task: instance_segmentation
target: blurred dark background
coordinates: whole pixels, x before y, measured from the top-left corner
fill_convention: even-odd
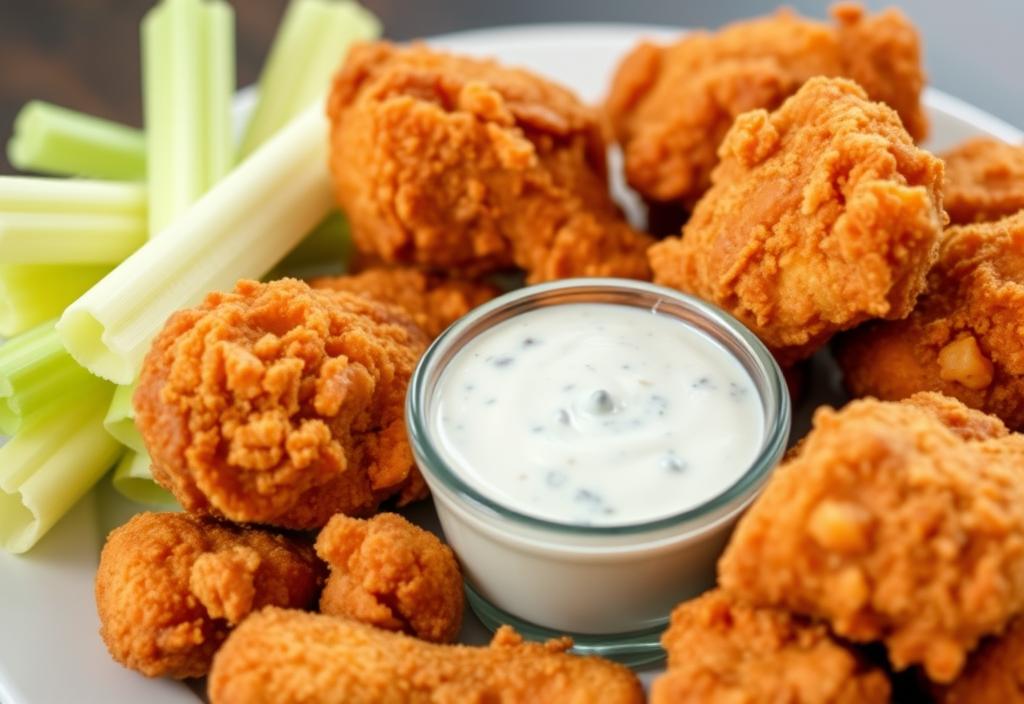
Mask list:
[[[5,143],[16,111],[29,99],[39,98],[134,125],[141,124],[138,25],[151,0],[0,0],[0,144]],[[1024,127],[1024,83],[1020,80],[1024,59],[1024,0],[890,0],[864,2],[872,10],[892,4],[900,6],[917,23],[924,40],[926,61],[932,84],[972,103],[1020,127]],[[687,0],[363,0],[383,20],[387,36],[402,39],[499,24],[557,21],[625,21],[713,27],[742,17],[771,11],[781,3],[777,0],[722,0],[718,2]],[[254,82],[287,0],[233,0],[236,11],[239,86]],[[829,3],[807,0],[783,2],[808,15],[825,17]],[[10,172],[5,158],[0,159],[0,172]]]

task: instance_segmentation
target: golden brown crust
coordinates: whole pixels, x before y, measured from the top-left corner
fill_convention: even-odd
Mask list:
[[[738,114],[759,108],[773,110],[813,76],[848,77],[858,82],[873,100],[884,102],[896,109],[908,131],[917,140],[927,134],[927,122],[919,102],[924,83],[917,32],[897,9],[867,16],[858,5],[842,4],[833,9],[838,24],[834,27],[781,10],[773,15],[731,24],[714,33],[693,31],[667,46],[642,41],[618,67],[605,108],[618,139],[624,146],[627,181],[651,201],[682,201],[690,208],[710,185],[712,171],[718,160],[716,149]]]
[[[964,671],[956,681],[949,687],[935,691],[935,699],[941,704],[1013,704],[1024,700],[1024,617],[1018,617],[1002,635],[990,638],[984,642],[981,647],[972,654]]]
[[[368,520],[338,515],[332,518],[319,534],[316,544],[317,553],[332,569],[321,599],[320,610],[325,614],[347,617],[387,630],[400,631],[428,641],[444,643],[454,641],[461,627],[464,602],[461,572],[452,550],[432,534],[391,513],[381,513]]]
[[[741,521],[718,567],[721,587],[754,604],[782,608],[826,620],[837,635],[859,642],[883,641],[896,670],[920,663],[933,681],[950,682],[958,675],[970,650],[986,635],[997,633],[1024,607],[1024,475],[1020,472],[1024,436],[1008,435],[1004,425],[935,394],[920,394],[903,403],[856,400],[840,411],[821,409],[798,455],[778,468],[763,493]]]
[[[402,49],[381,42],[353,47],[335,81],[329,100],[332,169],[337,197],[352,225],[355,243],[362,251],[393,263],[415,264],[476,274],[514,265],[525,270],[533,282],[582,275],[650,278],[644,253],[650,238],[628,227],[607,191],[604,142],[597,114],[567,90],[530,73],[486,61],[439,53],[420,45]]]
[[[721,161],[714,174],[714,185],[700,201],[681,238],[670,238],[650,248],[649,254],[656,282],[689,292],[724,307],[755,331],[785,366],[810,355],[836,333],[871,318],[901,319],[910,313],[934,256],[944,217],[941,206],[942,162],[914,145],[891,108],[868,101],[861,88],[844,79],[813,78],[771,115],[760,109],[739,116],[720,148]]]
[[[426,495],[425,488],[415,468],[404,427],[404,397],[409,378],[427,342],[423,333],[403,311],[351,294],[312,290],[302,282],[286,279],[267,284],[241,280],[233,293],[211,293],[201,306],[174,314],[157,337],[146,359],[134,401],[138,425],[153,461],[153,476],[189,510],[219,514],[238,522],[254,522],[299,529],[320,528],[334,513],[363,514],[373,512],[381,501],[396,494],[403,503]]]
[[[884,672],[867,664],[852,651],[832,638],[825,627],[779,610],[754,608],[743,604],[719,589],[676,607],[662,643],[668,653],[668,671],[653,683],[651,704],[757,704],[763,702],[785,702],[789,704],[888,704],[891,686]]]
[[[497,296],[500,292],[496,287],[484,282],[454,278],[410,268],[389,268],[379,267],[365,270],[353,275],[315,278],[308,283],[313,288],[347,292],[365,296],[386,304],[396,305],[405,310],[423,330],[431,340],[440,335],[450,324],[470,311]]]
[[[349,620],[271,608],[247,619],[231,636],[218,653],[208,682],[211,704],[295,704],[302,702],[361,704],[528,704],[570,704],[599,701],[606,704],[642,704],[645,695],[635,675],[623,666],[593,657],[578,657],[562,652],[570,642],[557,640],[545,645],[524,642],[508,626],[498,630],[489,648],[430,644],[404,635],[383,631]]]
[[[952,224],[964,224],[997,220],[1024,210],[1024,145],[1010,145],[991,138],[980,137],[967,141],[942,156],[945,161],[944,203]]]
[[[927,289],[907,320],[872,324],[846,334],[838,341],[837,354],[847,387],[854,396],[870,395],[894,401],[920,391],[938,391],[956,398],[971,407],[999,416],[1014,430],[1024,429],[1024,242],[1024,211],[1003,220],[948,228],[941,240],[939,258],[928,276]],[[971,377],[959,374],[944,354],[966,342],[972,348],[974,365],[989,373]]]
[[[258,529],[235,526],[212,519],[177,513],[141,513],[110,533],[102,552],[94,589],[101,626],[100,633],[115,661],[151,677],[164,676],[179,678],[204,676],[210,667],[215,652],[232,628],[251,612],[268,605],[304,608],[314,605],[322,579],[321,568],[310,546]]]

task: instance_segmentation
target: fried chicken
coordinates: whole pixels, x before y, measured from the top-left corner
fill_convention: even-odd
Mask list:
[[[902,321],[874,323],[857,329],[840,338],[836,350],[848,390],[855,396],[869,395],[893,401],[923,390],[938,391],[957,398],[969,406],[996,415],[1015,431],[1024,429],[1024,233],[1024,211],[1003,220],[949,228],[942,236],[938,261],[929,274],[927,288],[910,317]]]
[[[936,692],[936,700],[942,704],[1014,704],[1024,701],[1024,617],[1018,617],[1001,636],[990,638],[976,651],[972,654],[961,676],[951,685]]]
[[[316,543],[317,554],[331,567],[331,573],[320,600],[320,611],[325,614],[348,617],[386,630],[399,631],[433,642],[452,642],[457,636],[461,627],[464,604],[462,576],[456,559],[450,548],[432,534],[391,513],[381,513],[368,520],[338,515],[332,518],[320,533]]]
[[[810,355],[836,333],[871,318],[901,319],[910,313],[934,257],[944,218],[941,203],[942,162],[914,146],[894,110],[868,100],[858,85],[843,79],[812,78],[773,114],[760,109],[739,116],[720,147],[721,162],[714,172],[714,184],[699,203],[681,238],[670,238],[652,247],[649,254],[656,282],[697,295],[728,310],[757,333],[785,367]]]
[[[741,603],[721,590],[715,590],[678,606],[673,613],[670,627],[661,639],[668,654],[668,671],[653,683],[651,704],[757,704],[763,702],[794,704],[888,704],[890,687],[886,674],[867,664],[852,651],[832,638],[825,627],[779,610],[754,608]]]
[[[270,604],[301,609],[314,605],[322,579],[322,569],[310,546],[255,528],[240,527],[210,518],[178,513],[141,513],[110,533],[102,552],[94,588],[101,626],[100,633],[115,661],[151,677],[166,676],[181,678],[202,676],[208,672],[213,656],[230,631],[252,612]]]
[[[608,704],[640,704],[645,700],[639,680],[626,667],[594,657],[578,657],[562,652],[571,644],[568,638],[544,644],[526,643],[507,625],[499,629],[489,647],[448,646],[432,644],[344,619],[273,608],[268,608],[248,619],[231,636],[218,653],[209,680],[209,693],[212,704],[306,703],[389,704],[492,702],[506,704],[564,704],[599,701]]]
[[[740,522],[718,567],[721,587],[757,606],[782,608],[826,621],[837,635],[857,642],[884,641],[891,664],[898,670],[920,663],[931,680],[947,684],[959,674],[968,653],[984,637],[1001,631],[1024,603],[1024,435],[1009,436],[1003,423],[937,394],[925,393],[901,403],[859,400],[838,411],[826,408],[816,412],[813,429],[794,458],[777,469],[763,493]]]
[[[668,46],[643,41],[619,64],[605,108],[625,155],[626,177],[631,186],[650,201],[680,201],[690,208],[711,184],[711,173],[718,160],[716,150],[737,115],[758,108],[773,110],[813,76],[847,77],[859,83],[872,99],[894,107],[908,132],[917,140],[927,135],[927,122],[919,101],[924,84],[917,31],[900,11],[893,9],[867,16],[858,5],[840,4],[832,10],[837,26],[803,18],[786,9],[774,15],[735,23],[715,32],[691,32]]]
[[[330,160],[338,201],[350,219],[357,248],[391,263],[413,264],[477,274],[514,265],[526,271],[531,283],[574,276],[612,276],[650,278],[644,252],[651,239],[628,226],[608,193],[604,141],[597,112],[581,103],[571,92],[533,74],[487,61],[435,52],[421,45],[403,48],[380,42],[353,47],[333,84],[328,107],[332,126]]]
[[[372,268],[353,275],[315,278],[309,282],[311,288],[350,292],[403,308],[423,330],[431,340],[439,336],[450,324],[470,311],[500,294],[497,288],[487,283],[453,278],[409,268]]]
[[[991,138],[980,137],[967,141],[944,155],[945,165],[944,204],[953,225],[996,220],[1024,209],[1024,145],[1010,145]]]
[[[353,294],[313,290],[297,280],[284,279],[267,284],[241,280],[233,293],[211,293],[201,306],[174,314],[157,337],[145,361],[134,400],[137,424],[152,458],[154,479],[172,492],[186,510],[213,513],[240,522],[255,522],[297,529],[319,528],[337,512],[353,515],[371,514],[384,499],[396,496],[402,504],[426,495],[426,486],[415,468],[404,425],[404,399],[410,376],[428,340],[404,311]]]

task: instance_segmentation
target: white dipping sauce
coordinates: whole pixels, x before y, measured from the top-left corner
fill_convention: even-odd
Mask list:
[[[451,468],[479,492],[519,513],[566,524],[610,526],[636,524],[668,517],[701,505],[723,493],[745,473],[760,452],[764,434],[764,412],[754,383],[738,361],[709,336],[675,318],[620,304],[583,303],[556,305],[535,309],[496,324],[466,343],[448,364],[435,391],[438,401],[432,423]]]

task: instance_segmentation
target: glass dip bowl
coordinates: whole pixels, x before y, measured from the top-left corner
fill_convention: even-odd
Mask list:
[[[784,452],[790,429],[790,400],[782,372],[765,346],[739,322],[714,306],[671,289],[623,279],[571,279],[519,289],[481,306],[455,323],[433,343],[420,362],[411,381],[405,412],[414,455],[432,494],[445,536],[462,564],[469,603],[484,624],[493,630],[506,622],[531,639],[572,635],[576,652],[603,655],[635,666],[662,658],[659,638],[675,605],[713,586],[716,563],[741,512],[753,501]],[[519,512],[487,495],[460,474],[446,454],[433,419],[438,411],[438,388],[448,365],[463,347],[482,332],[513,317],[538,308],[576,303],[625,305],[675,319],[703,333],[744,369],[753,382],[763,412],[764,430],[754,460],[732,485],[706,502],[662,519],[624,525],[580,525],[546,520]]]

